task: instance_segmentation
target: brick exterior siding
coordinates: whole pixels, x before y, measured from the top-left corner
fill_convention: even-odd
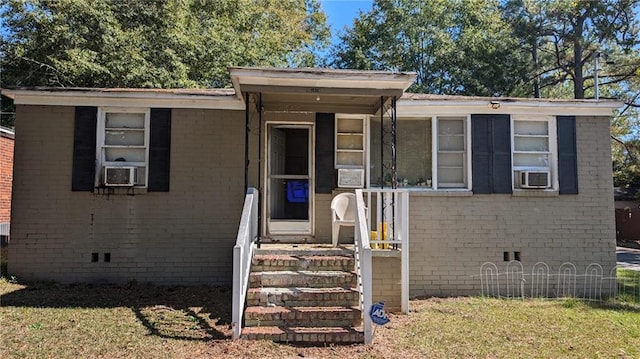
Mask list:
[[[14,136],[0,131],[0,223],[5,222],[10,222],[11,212],[12,181],[13,175],[14,138]]]
[[[134,196],[97,194],[70,191],[74,127],[74,108],[61,106],[17,106],[16,138],[12,243],[9,249],[9,273],[25,279],[43,278],[69,282],[126,282],[132,280],[165,284],[205,284],[228,285],[232,279],[232,252],[242,207],[243,195],[245,117],[243,111],[226,111],[174,109],[172,117],[170,191],[165,193],[141,193]],[[591,263],[600,263],[607,274],[615,267],[615,227],[613,214],[612,179],[608,118],[577,117],[579,195],[549,195],[545,192],[531,191],[518,194],[480,194],[445,192],[413,192],[410,201],[410,291],[411,296],[479,294],[481,281],[473,277],[487,261],[503,265],[503,251],[520,252],[525,269],[542,260],[555,272],[563,262],[573,262],[581,272]],[[376,282],[387,283],[375,290],[375,299],[389,300],[389,307],[398,307],[399,259],[375,258]],[[329,206],[331,194],[316,196],[316,235],[319,242],[330,242]],[[249,185],[257,183],[257,124],[251,123]],[[99,253],[99,262],[91,262],[91,253]],[[111,253],[111,262],[104,262],[104,253]],[[395,268],[386,275],[377,268]]]
[[[230,285],[232,278],[232,250],[237,232],[243,199],[244,116],[242,112],[206,110],[173,110],[172,120],[170,192],[141,193],[134,196],[97,194],[71,191],[71,173],[74,127],[74,108],[59,106],[17,106],[17,131],[23,133],[17,137],[12,242],[9,248],[9,272],[21,279],[45,278],[65,282],[126,282],[133,280],[166,284],[203,284]],[[99,262],[91,262],[92,253],[99,253]],[[104,262],[104,253],[110,253],[110,262]]]
[[[494,262],[502,272],[507,262],[503,262],[503,252],[520,251],[525,273],[538,261],[548,263],[552,273],[556,273],[563,262],[571,262],[576,265],[578,274],[583,273],[589,264],[598,263],[603,267],[605,276],[616,266],[614,207],[612,192],[612,171],[610,149],[609,118],[579,117],[576,120],[579,194],[547,196],[535,191],[524,192],[522,196],[508,194],[460,195],[441,193],[414,193],[410,199],[410,295],[415,296],[441,296],[479,294],[481,289],[479,278],[471,276],[479,274],[481,265],[485,262]]]

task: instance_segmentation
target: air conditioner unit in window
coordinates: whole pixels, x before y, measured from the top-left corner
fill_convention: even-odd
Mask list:
[[[113,167],[106,166],[104,169],[104,186],[133,186],[135,183],[135,167]]]
[[[551,187],[550,178],[550,171],[519,171],[519,187],[522,188],[537,189],[543,189]]]

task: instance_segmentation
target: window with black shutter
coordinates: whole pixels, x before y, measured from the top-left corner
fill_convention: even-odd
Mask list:
[[[72,173],[72,191],[93,191],[95,184],[96,154],[96,137],[97,115],[97,107],[76,107],[75,112],[74,139]]]
[[[512,193],[510,115],[472,115],[472,166],[473,192],[478,194],[501,193]]]

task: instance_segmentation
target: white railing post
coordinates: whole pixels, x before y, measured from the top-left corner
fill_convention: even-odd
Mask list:
[[[365,211],[365,206],[363,198],[362,190],[356,189],[356,196],[355,241],[357,268],[360,285],[360,300],[363,317],[365,344],[371,344],[373,336],[373,324],[369,314],[372,303],[372,273],[371,250],[369,239],[369,233]]]
[[[404,315],[409,313],[409,192],[404,192],[400,194],[400,220],[401,252],[401,308]]]
[[[242,266],[238,264],[242,263],[242,246],[235,245],[233,249],[233,261],[234,265],[233,278],[232,303],[232,319],[233,339],[237,339],[240,338],[241,332],[242,309],[241,298],[241,289],[242,285],[241,281],[242,275]]]
[[[253,253],[253,246],[257,237],[259,193],[255,188],[249,188],[245,197],[236,243],[233,249],[233,272],[232,295],[232,319],[233,339],[239,339],[242,331],[242,320],[246,295],[248,287],[248,281]]]

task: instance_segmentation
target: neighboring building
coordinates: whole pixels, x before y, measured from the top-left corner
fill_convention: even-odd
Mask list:
[[[2,244],[5,244],[9,235],[9,226],[11,214],[11,204],[12,184],[13,168],[14,142],[15,136],[14,131],[8,128],[0,127],[0,235]]]
[[[636,241],[640,240],[640,199],[638,198],[639,188],[622,188],[616,187],[614,190],[615,216],[616,224],[616,239],[622,241]]]
[[[232,278],[232,253],[247,185],[261,189],[261,235],[265,244],[275,240],[331,243],[330,203],[333,196],[352,187],[389,185],[394,178],[389,159],[396,153],[395,178],[400,188],[410,191],[410,295],[462,295],[479,293],[480,281],[474,277],[483,263],[517,259],[528,269],[541,260],[556,272],[563,262],[573,262],[581,272],[591,263],[599,263],[607,274],[615,267],[615,231],[609,127],[611,112],[620,104],[612,101],[491,98],[405,94],[414,74],[341,70],[300,69],[231,68],[234,89],[190,90],[121,89],[13,89],[4,93],[15,100],[17,137],[10,273],[25,279],[51,279],[66,282],[139,282],[230,285]],[[394,124],[395,142],[388,136],[389,124]]]

